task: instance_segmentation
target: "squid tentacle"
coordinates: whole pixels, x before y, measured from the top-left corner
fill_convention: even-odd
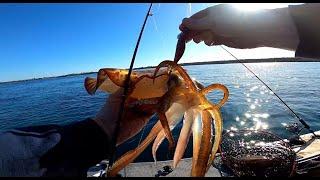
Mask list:
[[[170,130],[169,124],[166,116],[164,112],[160,112],[156,113],[158,114],[162,127],[164,131],[164,133],[169,142],[169,150],[172,151],[175,145],[173,144],[175,144],[173,136]]]
[[[196,115],[194,119],[193,125],[192,125],[193,143],[193,150],[192,163],[191,176],[193,175],[196,168],[196,163],[198,159],[201,142],[202,131],[201,114],[201,110],[196,110]]]
[[[153,158],[155,162],[155,165],[157,160],[156,157],[156,152],[158,148],[161,144],[163,141],[165,137],[165,134],[163,130],[161,130],[158,134],[153,144],[152,148],[152,152]]]
[[[208,171],[215,158],[215,156],[219,148],[221,141],[222,135],[222,131],[223,123],[221,114],[219,110],[220,109],[215,108],[211,107],[213,108],[208,109],[213,119],[215,132],[214,144],[213,145],[210,157],[208,161],[208,165],[207,166],[206,171]]]
[[[197,89],[197,88],[190,77],[186,72],[181,66],[177,64],[172,61],[168,60],[164,60],[166,61],[162,61],[156,68],[154,72],[154,76],[156,76],[157,72],[159,71],[161,67],[171,66],[178,71],[182,78],[184,79],[188,86],[189,87],[193,90],[191,91],[196,91]]]
[[[213,104],[219,108],[223,106],[228,99],[229,95],[229,91],[228,90],[224,85],[220,84],[211,84],[198,92],[202,94],[203,95],[204,95],[208,93],[213,90],[217,89],[222,91],[224,94],[223,98],[222,98],[218,104]]]
[[[202,114],[202,134],[200,142],[200,146],[195,148],[198,148],[199,150],[198,156],[195,162],[193,162],[195,165],[193,169],[192,170],[192,176],[204,176],[206,172],[207,165],[210,153],[211,145],[212,145],[211,136],[211,117],[208,111],[205,110],[201,112]]]
[[[170,131],[174,129],[178,123],[182,120],[184,113],[186,110],[185,104],[181,103],[183,102],[175,101],[177,102],[173,102],[169,109],[166,112],[166,117],[168,117],[168,122],[170,126]],[[161,143],[162,143],[163,139],[159,137],[156,138],[160,138],[158,140],[156,139],[153,145],[152,150],[153,156],[155,161],[156,153],[156,152]],[[158,136],[162,136],[165,135],[165,131],[163,130],[160,132],[163,134],[159,135],[158,133]],[[163,105],[162,107],[164,107]]]
[[[194,116],[194,110],[192,109],[190,109],[185,113],[184,118],[184,122],[181,130],[175,151],[173,161],[173,165],[174,169],[178,164],[181,159],[182,158],[188,143],[190,135],[191,135],[192,131],[192,127]]]
[[[166,114],[172,106],[173,101],[171,91],[169,91],[164,95],[162,96],[160,102],[159,101],[159,106],[157,110],[157,114],[159,117],[165,135],[169,142],[169,150],[172,151],[175,145],[174,139],[170,129],[169,123],[167,118]],[[168,117],[172,118],[170,116],[170,115]],[[173,109],[175,109],[174,107]]]
[[[158,121],[154,126],[151,131],[148,135],[141,143],[136,149],[129,151],[119,158],[113,165],[109,170],[107,173],[108,177],[115,177],[119,171],[125,167],[125,166],[134,161],[134,159],[138,157],[147,147],[154,139],[161,130],[162,129],[160,121]]]

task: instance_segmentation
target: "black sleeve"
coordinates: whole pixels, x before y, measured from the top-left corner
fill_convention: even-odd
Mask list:
[[[320,58],[320,3],[308,3],[306,4],[289,6],[289,10],[297,29],[299,36],[300,41],[295,54],[296,57],[317,58]]]
[[[86,119],[86,120],[63,126],[50,125],[42,126],[36,126],[17,129],[4,132],[0,134],[0,145],[1,149],[0,154],[0,176],[82,176],[86,177],[88,168],[95,165],[108,157],[109,151],[109,139],[99,126],[92,119]]]

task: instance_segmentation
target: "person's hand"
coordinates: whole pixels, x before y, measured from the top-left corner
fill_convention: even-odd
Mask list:
[[[116,92],[110,95],[106,102],[97,114],[94,120],[104,131],[108,136],[110,138],[114,137],[113,136],[118,118],[119,111],[122,99],[123,92],[122,88]],[[153,113],[146,111],[138,111],[133,108],[126,108],[123,115],[122,121],[120,123],[120,127],[118,136],[117,141],[117,145],[121,144],[138,133],[146,124],[153,114]]]
[[[230,47],[243,49],[261,47],[272,47],[293,50],[295,50],[298,44],[299,40],[296,28],[291,18],[288,8],[261,10],[250,12],[241,11],[231,5],[226,4],[222,4],[207,8],[193,15],[189,18],[184,18],[179,28],[182,31],[186,33],[187,38],[187,42],[191,40],[197,43],[204,41],[205,44],[209,46],[218,45],[225,45]]]

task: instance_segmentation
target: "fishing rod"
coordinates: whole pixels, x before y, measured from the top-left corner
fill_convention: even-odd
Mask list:
[[[319,136],[315,134],[315,133],[305,121],[288,106],[286,102],[284,102],[280,96],[276,93],[261,79],[248,67],[243,63],[229,51],[221,45],[219,46],[234,58],[241,64],[249,71],[261,82],[278,98],[295,116],[300,122],[304,127],[305,128],[309,130],[309,132],[311,132],[315,137],[319,137]]]
[[[148,17],[151,15],[150,13],[152,5],[152,3],[150,3],[150,5],[146,15],[140,32],[134,51],[130,65],[127,78],[125,80],[124,84],[125,84],[124,88],[124,92],[122,96],[122,100],[120,106],[120,108],[118,114],[118,120],[117,120],[115,129],[114,133],[112,137],[111,144],[112,149],[111,150],[111,157],[109,158],[109,162],[108,171],[113,164],[116,158],[116,152],[115,154],[116,148],[116,144],[117,138],[119,134],[120,125],[120,121],[122,120],[125,102],[127,96],[130,79],[130,78],[135,60],[135,59],[140,42]]]

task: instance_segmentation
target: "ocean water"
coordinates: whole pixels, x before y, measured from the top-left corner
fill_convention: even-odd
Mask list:
[[[67,124],[71,122],[83,120],[88,117],[94,117],[109,95],[99,92],[92,96],[87,94],[83,84],[85,76],[96,77],[95,73],[92,74],[79,75],[55,78],[19,82],[5,83],[0,84],[0,131],[26,126],[50,124]],[[268,89],[240,64],[214,64],[212,65],[202,65],[186,66],[185,68],[191,76],[206,86],[215,83],[220,83],[225,85],[229,89],[230,93],[229,99],[225,105],[221,108],[225,130],[237,130],[246,129],[267,131],[275,134],[283,138],[288,138],[293,134],[284,127],[298,121],[292,113]],[[296,62],[292,63],[255,63],[245,64],[252,70],[262,79],[303,119],[315,130],[320,130],[320,63],[316,62],[311,62],[305,63]],[[140,139],[146,137],[156,120],[154,116],[150,121],[146,127],[137,135],[118,147],[117,154],[119,156],[125,152],[137,146]],[[158,160],[164,160],[171,157],[167,152],[167,141],[165,140],[158,150],[157,157]],[[151,149],[150,145],[146,151],[139,156],[135,161],[152,161]],[[207,97],[215,103],[224,95],[220,92],[217,91],[209,93]],[[192,138],[189,142],[185,157],[192,157]],[[180,130],[182,124],[180,123],[173,131],[174,137],[178,138]]]

